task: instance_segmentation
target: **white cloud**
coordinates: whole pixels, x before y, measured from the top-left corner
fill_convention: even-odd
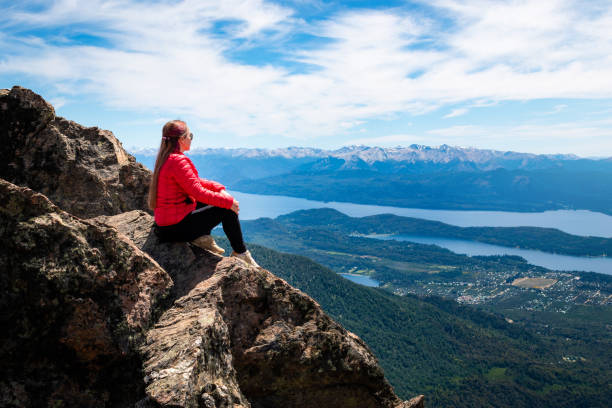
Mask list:
[[[494,126],[455,126],[430,130],[426,133],[435,138],[437,144],[444,144],[467,146],[477,146],[502,150],[517,150],[517,146],[521,146],[522,151],[538,153],[572,153],[584,156],[592,156],[610,150],[605,148],[612,137],[611,121],[604,120],[590,123],[580,122],[568,122],[551,125],[525,124],[510,127]]]
[[[467,136],[471,137],[478,136],[486,136],[487,132],[484,127],[473,125],[458,125],[445,128],[433,129],[426,132],[429,134],[457,138],[462,138]]]
[[[499,104],[499,101],[488,100],[484,99],[480,99],[470,104],[470,107],[479,107],[477,108],[484,107],[490,107],[495,106]]]
[[[179,0],[170,2],[56,0],[43,12],[34,13],[12,8],[0,15],[0,46],[4,54],[0,59],[0,74],[17,76],[29,75],[52,82],[65,95],[87,92],[112,107],[155,112],[164,117],[175,115],[194,117],[200,129],[243,136],[279,135],[303,140],[342,133],[368,119],[382,119],[405,113],[422,114],[450,104],[467,103],[467,107],[486,106],[501,100],[525,100],[541,98],[612,98],[612,6],[611,2],[587,3],[572,0],[520,1],[439,0],[429,4],[454,23],[450,29],[432,17],[411,15],[399,9],[340,12],[327,20],[309,25],[295,16],[293,10],[264,0],[226,1]],[[245,48],[255,44],[271,48],[301,30],[331,40],[315,48],[285,50],[285,57],[317,68],[296,74],[273,62],[256,66],[230,60],[226,54],[237,46],[231,41],[241,39]],[[82,33],[103,39],[102,45],[83,45],[41,37],[22,30],[40,28]],[[478,129],[466,127],[432,131],[442,136],[452,137]],[[231,21],[224,36],[210,32],[216,23]],[[465,114],[468,108],[459,108],[444,116],[448,118]]]
[[[355,139],[348,141],[343,144],[348,146],[352,145],[362,145],[386,147],[404,145],[409,145],[415,143],[419,143],[425,140],[422,136],[417,135],[413,134],[394,134],[390,135],[375,137],[367,137]]]
[[[568,107],[568,105],[566,104],[557,104],[559,105],[555,105],[550,111],[539,113],[539,115],[554,115],[566,110]]]
[[[342,128],[349,129],[360,126],[361,125],[365,123],[364,121],[353,121],[351,122],[341,122],[340,125]]]
[[[462,126],[454,126],[445,128],[433,129],[426,132],[429,134],[460,139],[463,138],[488,138],[492,140],[512,138],[513,140],[522,139],[528,140],[536,138],[544,140],[557,139],[577,140],[595,137],[601,137],[612,136],[612,129],[607,126],[605,122],[591,124],[587,124],[579,122],[570,122],[551,125],[526,124],[509,127],[485,126],[470,125]]]
[[[445,118],[451,118],[461,116],[465,114],[469,111],[467,108],[456,108],[458,109],[453,109],[450,113],[442,117]]]
[[[64,106],[67,102],[68,101],[64,98],[60,97],[59,98],[55,98],[50,100],[50,102],[56,110],[59,109]]]

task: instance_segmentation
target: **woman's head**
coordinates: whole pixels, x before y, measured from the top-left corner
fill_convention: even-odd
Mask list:
[[[166,123],[162,129],[162,139],[159,151],[156,159],[155,168],[152,177],[149,192],[148,203],[150,208],[154,210],[156,206],[156,202],[157,188],[159,176],[159,171],[171,153],[178,152],[182,152],[190,149],[192,136],[186,123],[180,120],[173,120]]]
[[[185,122],[180,120],[173,120],[168,122],[163,126],[162,133],[162,139],[177,139],[183,136],[188,133],[188,128]]]
[[[166,123],[162,130],[162,143],[170,143],[173,151],[178,150],[182,152],[189,150],[193,136],[185,122],[178,120],[174,120]]]

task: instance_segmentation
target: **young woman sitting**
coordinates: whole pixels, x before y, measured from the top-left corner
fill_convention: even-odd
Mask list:
[[[222,184],[200,178],[192,161],[183,153],[189,150],[193,136],[185,122],[178,120],[173,120],[165,124],[162,131],[162,141],[157,157],[149,191],[149,206],[154,212],[157,233],[163,241],[188,241],[197,246],[220,255],[224,253],[223,248],[219,247],[210,234],[212,229],[220,222],[233,250],[231,256],[236,257],[252,266],[259,267],[245,246],[238,216],[240,204],[227,192]]]

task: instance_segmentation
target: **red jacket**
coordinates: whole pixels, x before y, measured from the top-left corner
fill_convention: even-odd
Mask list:
[[[154,211],[155,221],[159,226],[166,226],[178,223],[188,214],[196,208],[196,201],[223,208],[230,209],[234,199],[218,193],[226,188],[220,183],[199,178],[197,171],[191,160],[182,153],[171,153],[161,168],[159,174],[156,202],[156,207]]]

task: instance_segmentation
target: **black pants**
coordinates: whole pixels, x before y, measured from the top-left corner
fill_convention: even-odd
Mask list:
[[[168,226],[156,226],[156,232],[162,241],[191,241],[202,235],[210,235],[212,229],[220,223],[234,251],[238,253],[244,253],[246,249],[243,239],[242,233],[238,216],[234,211],[197,202],[196,209],[190,213],[182,220],[176,224]]]

